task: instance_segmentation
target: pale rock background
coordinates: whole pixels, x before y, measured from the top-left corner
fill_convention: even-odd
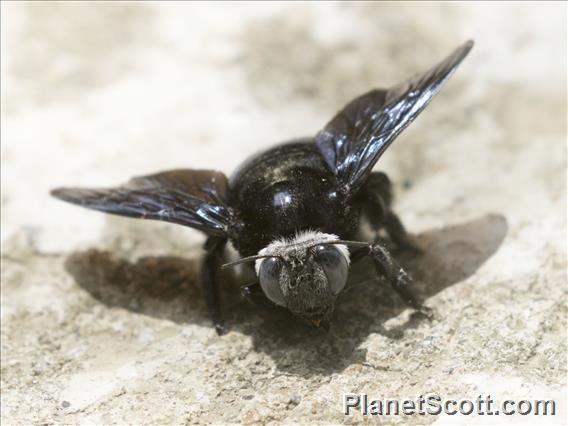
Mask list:
[[[2,424],[26,424],[353,423],[471,423],[566,423],[566,3],[172,3],[2,2]],[[179,167],[220,169],[228,174],[251,153],[290,138],[313,134],[349,99],[374,87],[390,85],[428,68],[469,37],[477,43],[471,54],[434,102],[391,148],[378,165],[396,182],[397,210],[427,252],[423,257],[401,256],[437,316],[431,323],[411,314],[381,281],[368,276],[343,297],[329,336],[309,330],[273,313],[260,311],[239,300],[236,282],[226,275],[225,310],[231,333],[219,338],[210,326],[196,281],[202,236],[197,232],[172,225],[115,218],[69,206],[47,196],[50,189],[62,185],[116,185],[132,176]],[[496,399],[556,399],[559,405],[556,417],[389,417],[364,419],[359,413],[347,418],[341,412],[343,392],[364,392],[376,398],[411,397],[431,392],[450,398],[474,398],[490,394]]]

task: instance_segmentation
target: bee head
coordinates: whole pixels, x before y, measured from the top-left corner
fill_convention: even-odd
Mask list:
[[[290,239],[279,239],[272,242],[258,253],[262,258],[256,259],[255,268],[261,286],[266,296],[275,304],[285,307],[298,316],[316,326],[326,326],[332,315],[336,298],[345,286],[347,279],[350,259],[348,250],[346,245],[338,243],[339,239],[336,235],[311,231],[296,235]]]

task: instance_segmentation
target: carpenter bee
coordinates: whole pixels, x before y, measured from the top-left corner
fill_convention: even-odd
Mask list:
[[[99,189],[63,188],[53,190],[52,195],[62,200],[92,209],[123,216],[172,222],[200,230],[207,235],[201,273],[204,295],[211,318],[218,333],[224,332],[219,292],[218,271],[226,243],[230,240],[242,258],[223,267],[246,263],[255,268],[258,281],[242,287],[242,294],[253,301],[283,307],[315,326],[328,328],[336,300],[345,287],[350,263],[366,256],[371,258],[378,273],[384,276],[409,307],[422,311],[423,306],[411,290],[411,279],[378,238],[372,243],[355,241],[362,217],[366,217],[375,232],[385,231],[397,247],[415,248],[398,217],[391,209],[392,193],[390,181],[384,173],[372,171],[375,164],[396,137],[418,116],[473,47],[473,42],[468,41],[433,68],[389,89],[375,89],[352,100],[314,136],[278,145],[250,158],[228,179],[221,171],[180,169],[134,178],[121,187]]]

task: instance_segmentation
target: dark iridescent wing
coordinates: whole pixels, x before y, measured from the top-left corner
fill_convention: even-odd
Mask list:
[[[473,45],[473,41],[468,41],[436,66],[425,73],[416,76],[402,84],[385,90],[374,90],[355,99],[345,106],[316,136],[315,141],[329,168],[338,178],[343,187],[350,193],[355,193],[366,180],[375,164],[394,139],[410,124],[427,105],[444,83],[470,51]]]
[[[228,235],[235,219],[232,209],[226,205],[227,193],[227,178],[223,173],[209,170],[184,170],[180,169],[134,178],[125,185],[114,188],[93,189],[79,188],[59,188],[50,192],[53,196],[62,200],[88,208],[117,215],[170,222],[191,227],[212,235]]]

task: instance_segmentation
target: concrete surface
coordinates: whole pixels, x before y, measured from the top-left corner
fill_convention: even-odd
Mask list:
[[[374,423],[566,423],[566,3],[382,3],[286,4],[28,3],[2,2],[2,424]],[[251,153],[288,138],[313,134],[349,99],[373,87],[389,85],[430,66],[469,37],[477,42],[472,54],[430,107],[399,139],[379,163],[396,183],[398,212],[426,251],[424,257],[401,256],[436,315],[433,321],[424,320],[405,309],[387,287],[361,267],[355,287],[342,298],[330,335],[319,334],[277,314],[257,310],[238,299],[238,280],[225,275],[225,309],[231,333],[219,338],[209,324],[196,279],[203,237],[197,232],[172,225],[115,218],[66,205],[48,197],[48,189],[62,185],[115,185],[133,176],[177,167],[216,168],[228,173]],[[382,416],[342,415],[342,393],[364,392],[375,398],[412,398],[432,391],[445,398],[556,399],[558,413],[553,417]]]

